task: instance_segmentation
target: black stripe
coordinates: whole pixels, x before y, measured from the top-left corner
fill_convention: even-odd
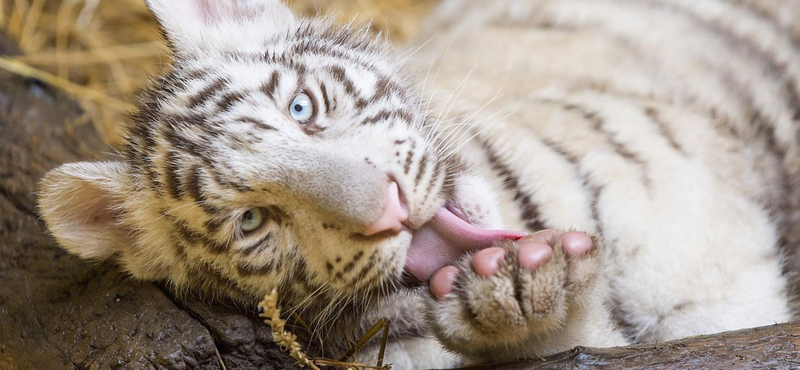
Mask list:
[[[320,82],[320,88],[323,99],[323,100],[325,107],[325,114],[327,115],[331,109],[331,107],[327,91],[327,89],[324,83]]]
[[[542,219],[537,206],[531,199],[530,195],[525,192],[521,189],[519,179],[502,161],[489,142],[478,139],[486,155],[487,160],[491,166],[503,180],[503,185],[506,189],[514,194],[514,200],[520,210],[522,219],[529,231],[534,232],[548,228]]]
[[[226,168],[225,166],[219,167],[213,158],[217,157],[216,152],[209,141],[212,138],[218,137],[223,135],[220,131],[218,135],[205,135],[198,140],[201,142],[196,142],[178,134],[174,125],[168,123],[162,126],[162,134],[172,146],[173,148],[180,149],[183,153],[191,155],[203,162],[206,166],[205,168],[212,179],[223,187],[234,189],[242,193],[255,191],[242,179],[228,174],[223,175],[216,171],[220,168]],[[209,125],[203,125],[204,130],[215,130]]]
[[[342,67],[336,66],[330,66],[327,68],[333,78],[337,80],[344,88],[346,93],[353,96],[357,98],[359,97],[354,85],[354,84],[346,74],[346,71]]]
[[[204,226],[206,229],[207,233],[212,235],[217,233],[217,231],[229,220],[225,217],[213,217],[204,222]]]
[[[183,70],[181,75],[180,75],[182,79],[187,80],[185,81],[192,80],[205,79],[209,73],[209,71],[205,69],[194,69],[190,70]]]
[[[188,105],[189,108],[196,108],[199,106],[204,104],[220,90],[226,87],[229,81],[225,78],[217,78],[211,82],[208,86],[196,94],[190,97]]]
[[[423,155],[419,162],[419,168],[418,168],[414,183],[415,184],[415,188],[418,187],[423,176],[424,176],[427,165],[428,159],[428,153],[423,151]]]
[[[183,239],[192,245],[200,244],[208,251],[213,254],[218,255],[224,253],[228,250],[227,244],[216,241],[197,231],[191,228],[186,221],[178,219],[167,214],[163,214],[167,218],[173,220],[172,229],[175,232]]]
[[[217,166],[208,168],[211,179],[222,187],[235,190],[240,193],[244,193],[256,191],[250,186],[249,186],[243,178],[234,175],[228,174],[223,174],[219,172]]]
[[[143,169],[147,176],[146,178],[149,182],[151,187],[159,198],[164,198],[163,186],[160,181],[160,176],[156,170],[157,167],[153,159],[153,152],[156,148],[155,143],[155,126],[153,122],[142,122],[132,128],[132,135],[135,141],[131,141],[128,150],[129,156],[133,158],[138,165],[137,168]]]
[[[175,251],[178,258],[182,261],[187,262],[188,259],[188,255],[186,251],[186,246],[183,240],[177,239],[179,240],[173,240],[172,247],[173,245],[173,250]]]
[[[762,73],[767,75],[780,84],[784,92],[785,107],[792,117],[800,117],[800,101],[794,77],[788,70],[788,65],[778,62],[769,51],[764,50],[760,45],[749,38],[740,36],[734,31],[717,22],[700,18],[692,9],[681,8],[670,4],[659,4],[664,8],[668,9],[675,13],[683,14],[690,20],[702,28],[706,28],[712,34],[718,36],[727,47],[736,54],[754,59],[756,63],[752,63],[760,68]],[[751,123],[762,125],[767,124],[764,111],[756,106],[755,101],[752,95],[743,96],[743,92],[752,91],[745,88],[738,88],[731,91],[738,92],[741,99],[745,99],[758,117],[755,119],[751,119]],[[745,83],[740,82],[737,75],[729,70],[720,71],[729,85],[734,84],[738,87],[748,87]],[[774,129],[766,130],[760,127],[756,127],[759,131],[764,132],[772,136],[769,140],[774,143],[779,143],[775,135]],[[774,126],[774,122],[770,122],[769,126]],[[785,148],[781,148],[781,152],[785,152]],[[797,132],[797,127],[792,128]],[[739,51],[744,48],[744,52]]]
[[[177,153],[171,150],[169,150],[166,155],[165,162],[166,160],[164,171],[164,182],[171,197],[177,200],[182,200],[182,193],[180,190],[182,186],[178,173],[180,169],[178,164],[179,160]]]
[[[160,120],[161,122],[165,122],[170,125],[174,125],[178,123],[184,124],[188,126],[193,126],[203,128],[209,120],[207,115],[195,112],[183,112],[179,114],[169,113],[162,116]]]
[[[267,212],[267,219],[275,223],[275,224],[284,226],[290,224],[290,216],[285,210],[278,206],[272,205],[274,206],[269,206],[265,208]]]
[[[241,92],[230,92],[223,95],[217,103],[217,107],[220,112],[226,112],[235,104],[245,98],[245,94]]]
[[[328,66],[327,69],[333,78],[339,82],[343,86],[346,93],[351,96],[356,100],[354,104],[356,108],[361,109],[365,107],[368,103],[366,100],[359,96],[358,92],[356,91],[355,86],[352,80],[346,75],[346,71],[341,67],[337,66]]]
[[[580,158],[569,152],[562,146],[548,138],[543,137],[539,139],[546,147],[566,160],[574,168],[576,173],[581,179],[584,189],[590,190],[590,208],[591,216],[595,224],[600,235],[603,235],[603,224],[600,218],[598,207],[599,198],[604,188],[602,185],[595,184],[581,169],[580,162]]]
[[[358,253],[353,256],[352,260],[347,263],[342,269],[343,274],[344,273],[348,273],[352,270],[356,263],[360,260],[364,253],[363,251],[359,251]],[[337,274],[338,277],[342,277],[340,276]]]
[[[393,111],[389,111],[383,110],[385,111],[381,111],[374,115],[366,118],[360,123],[361,126],[365,125],[372,124],[386,120],[387,120],[393,116]]]
[[[354,276],[352,280],[354,285],[360,282],[370,281],[365,279],[370,272],[374,273],[378,271],[373,271],[373,267],[375,266],[376,262],[377,253],[378,249],[374,249],[367,261],[359,270]]]
[[[403,120],[409,123],[413,121],[410,113],[403,110],[382,110],[374,115],[366,118],[359,125],[364,125],[373,124],[385,121],[391,118],[398,118]]]
[[[629,342],[636,342],[638,339],[637,333],[641,333],[640,326],[628,318],[634,316],[634,315],[623,309],[621,304],[626,303],[615,292],[621,291],[621,289],[616,288],[616,283],[614,279],[609,279],[610,283],[613,288],[609,290],[611,293],[608,299],[609,300],[608,304],[611,308],[611,315],[616,327]],[[608,250],[615,250],[612,248],[608,248]]]
[[[215,166],[215,162],[212,158],[216,154],[213,150],[209,142],[207,142],[207,138],[202,138],[201,141],[206,141],[203,143],[197,143],[188,139],[176,131],[176,127],[169,122],[165,122],[161,127],[161,134],[169,143],[173,148],[197,158],[207,165],[211,167]]]
[[[739,93],[737,96],[741,102],[741,106],[746,110],[747,117],[745,117],[746,123],[750,123],[752,128],[755,128],[756,133],[764,136],[766,143],[767,149],[775,155],[782,161],[785,157],[786,153],[786,148],[778,144],[777,137],[774,126],[766,122],[765,115],[757,108],[752,95]],[[723,83],[725,83],[729,91],[738,92],[746,91],[743,86],[734,76],[730,71],[720,71],[723,77]]]
[[[225,213],[223,210],[210,204],[204,194],[202,184],[201,173],[203,170],[201,166],[195,164],[187,173],[184,183],[184,192],[192,198],[195,204],[201,208],[205,213],[212,217]]]
[[[571,103],[568,103],[555,100],[542,100],[542,102],[556,104],[562,107],[566,110],[576,112],[583,116],[586,120],[592,124],[593,129],[604,136],[607,142],[615,153],[622,158],[634,163],[641,168],[642,178],[642,182],[647,189],[652,188],[652,181],[649,174],[649,169],[646,162],[637,154],[631,151],[620,142],[616,138],[614,134],[606,130],[604,126],[605,122],[601,116],[596,112],[590,110],[586,107]]]
[[[434,186],[440,180],[442,176],[447,170],[441,170],[441,168],[443,161],[437,159],[433,159],[435,160],[435,164],[430,181],[429,180],[428,185],[426,188],[422,202],[419,203],[424,205],[430,196]]]
[[[237,265],[237,271],[241,276],[246,277],[263,275],[267,275],[273,272],[275,266],[270,262],[260,267],[255,267],[247,265]]]
[[[731,3],[745,9],[748,12],[758,17],[775,26],[778,30],[789,38],[792,45],[796,50],[800,50],[800,35],[795,32],[789,27],[781,24],[779,17],[781,16],[773,9],[766,9],[759,6],[759,1],[754,2],[742,0],[726,0]]]
[[[389,78],[385,76],[381,76],[375,86],[375,91],[372,98],[373,101],[389,95],[391,91],[396,90],[402,90],[396,87]]]
[[[303,257],[295,254],[291,260],[295,261],[293,268],[292,277],[292,281],[297,282],[304,285],[309,279],[309,271]],[[298,247],[293,250],[299,249]]]
[[[201,188],[201,175],[202,167],[198,165],[195,165],[188,171],[184,185],[186,191],[195,201],[199,201],[204,199]]]
[[[328,60],[335,59],[339,59],[357,65],[362,70],[371,71],[375,72],[375,66],[371,63],[366,61],[373,58],[364,58],[362,53],[353,53],[351,48],[336,48],[330,47],[330,44],[320,43],[299,43],[289,47],[293,49],[293,53],[299,53],[303,55],[316,54],[324,57]],[[292,59],[282,58],[276,58],[276,56],[266,56],[262,55],[261,58],[267,57],[268,60],[281,63],[285,63]]]
[[[371,104],[376,102],[382,99],[387,97],[393,93],[396,95],[398,95],[400,100],[409,100],[405,93],[405,89],[400,86],[394,82],[387,76],[380,75],[378,78],[378,82],[376,83],[374,93],[369,99],[364,102],[367,104]],[[410,122],[410,118],[407,120]]]
[[[263,130],[272,131],[276,131],[276,128],[259,119],[248,116],[243,116],[236,119],[237,122],[246,123],[252,124],[259,128]]]
[[[800,121],[800,90],[795,80],[791,77],[787,77],[786,87],[789,95],[789,100],[794,103],[792,105],[794,112],[794,116],[791,118],[795,121]],[[796,143],[800,144],[800,140]],[[797,134],[800,135],[800,132]],[[797,49],[800,50],[800,48]]]
[[[656,109],[652,107],[645,107],[645,113],[650,120],[655,124],[661,136],[665,138],[671,147],[683,155],[687,154],[684,149],[677,141],[670,130],[668,125],[661,119],[660,115]]]
[[[269,242],[270,241],[272,236],[271,233],[266,233],[261,239],[249,247],[243,250],[242,253],[247,256],[249,256],[253,254],[264,247],[269,247],[269,245],[264,246],[264,244]]]
[[[271,99],[275,100],[274,94],[276,89],[279,83],[279,71],[273,71],[272,75],[267,83],[261,86],[260,91],[264,94]]]
[[[416,148],[416,141],[412,141],[411,146],[408,151],[406,157],[406,159],[404,167],[404,173],[407,174],[409,173],[411,165],[413,161],[414,152]]]

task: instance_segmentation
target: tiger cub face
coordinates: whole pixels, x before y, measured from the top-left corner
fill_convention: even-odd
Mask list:
[[[123,161],[66,164],[50,172],[41,183],[40,204],[44,219],[61,244],[74,253],[89,259],[115,258],[137,278],[167,281],[177,288],[189,287],[250,302],[277,286],[291,300],[312,302],[315,296],[348,300],[392,291],[401,277],[413,232],[433,217],[448,200],[485,198],[489,190],[463,179],[456,159],[442,157],[443,149],[416,92],[398,72],[383,43],[362,30],[333,26],[329,21],[298,19],[277,1],[259,0],[246,1],[148,0],[148,4],[158,20],[174,52],[174,66],[144,94],[128,136]],[[471,183],[459,192],[459,183]]]

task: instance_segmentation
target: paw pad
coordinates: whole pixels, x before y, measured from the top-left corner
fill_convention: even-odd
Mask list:
[[[586,253],[594,247],[594,243],[590,237],[584,233],[572,231],[563,234],[561,237],[562,246],[567,255],[582,255]]]
[[[553,249],[547,244],[540,242],[528,242],[520,245],[518,252],[519,265],[524,268],[531,270],[534,270],[553,256]]]
[[[452,292],[453,286],[459,272],[458,268],[454,266],[445,266],[437,271],[432,277],[429,283],[431,292],[437,299],[441,300],[446,295]]]
[[[478,251],[472,258],[471,264],[476,273],[480,276],[485,277],[491,277],[499,270],[501,262],[505,259],[505,252],[503,248],[497,247],[491,247]]]

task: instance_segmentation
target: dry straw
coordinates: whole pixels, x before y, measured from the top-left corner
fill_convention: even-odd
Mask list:
[[[325,366],[350,369],[371,369],[390,370],[392,366],[383,364],[384,355],[389,331],[389,321],[383,318],[374,325],[340,361],[321,358],[311,358],[302,350],[302,346],[297,340],[297,336],[290,331],[286,329],[286,322],[281,316],[281,310],[278,300],[278,291],[274,288],[258,305],[260,312],[259,316],[264,318],[264,323],[270,326],[272,330],[272,340],[291,355],[300,367],[307,367],[317,370]],[[346,360],[354,356],[360,348],[379,332],[383,332],[377,364],[373,365],[364,364],[357,362],[347,362]]]
[[[132,108],[136,92],[169,63],[169,53],[162,41],[154,20],[147,10],[143,0],[0,0],[0,28],[21,46],[23,55],[0,59],[0,68],[26,77],[39,79],[59,89],[78,100],[106,141],[113,145],[119,144],[122,129]],[[395,42],[405,40],[418,30],[422,19],[436,0],[291,0],[286,2],[303,15],[332,14],[342,21],[371,22],[373,30],[388,33]]]

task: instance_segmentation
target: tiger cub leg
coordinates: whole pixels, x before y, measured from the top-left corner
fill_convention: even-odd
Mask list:
[[[605,347],[626,344],[624,337],[612,324],[610,312],[606,307],[607,287],[603,273],[603,248],[598,238],[575,232],[561,233],[552,231],[545,235],[538,234],[518,242],[504,241],[495,246],[464,257],[455,265],[442,268],[430,281],[432,296],[428,301],[427,317],[434,331],[445,347],[476,360],[504,361],[548,355],[580,345]]]
[[[696,254],[683,253],[677,256],[656,255],[631,261],[615,270],[622,272],[614,275],[610,282],[614,295],[612,300],[615,312],[628,336],[636,342],[657,342],[697,335],[714,333],[775,324],[792,320],[792,311],[787,290],[787,278],[782,275],[780,255],[775,248],[764,248],[744,239],[741,244],[713,245],[696,246]],[[696,258],[705,255],[717,254],[714,260]],[[760,253],[753,253],[753,249],[760,249]]]

